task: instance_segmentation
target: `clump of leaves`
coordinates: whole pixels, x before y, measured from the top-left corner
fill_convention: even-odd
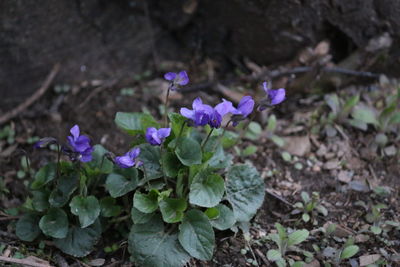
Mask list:
[[[355,238],[351,237],[346,240],[346,241],[342,247],[338,249],[329,246],[324,248],[323,252],[322,250],[322,255],[328,259],[324,261],[326,267],[327,266],[332,266],[331,263],[334,266],[341,266],[345,260],[349,259],[356,255],[359,251],[359,247],[356,245],[354,245],[354,239]]]
[[[119,216],[123,212],[129,212],[133,223],[128,238],[128,249],[136,266],[183,266],[192,257],[202,260],[211,260],[215,246],[215,230],[226,230],[238,224],[249,222],[262,204],[265,192],[263,181],[254,166],[246,164],[233,164],[232,156],[224,150],[224,144],[231,143],[232,136],[225,137],[225,129],[231,124],[235,126],[253,112],[255,102],[251,96],[244,96],[237,107],[225,99],[215,107],[204,104],[199,97],[193,101],[193,109],[181,108],[180,113],[165,113],[162,124],[150,114],[134,112],[118,112],[114,120],[118,127],[133,137],[132,145],[124,155],[115,156],[100,145],[92,147],[87,136],[81,134],[77,125],[72,128],[67,145],[61,145],[55,138],[48,137],[40,139],[34,146],[40,148],[57,145],[57,162],[52,162],[40,168],[30,186],[33,196],[25,206],[28,210],[17,223],[16,231],[19,238],[30,242],[42,234],[53,239],[54,244],[64,252],[81,258],[91,252],[102,232],[101,222],[108,222],[107,218]],[[283,101],[285,97],[285,89],[273,90],[267,89],[265,98],[260,101],[256,110],[260,111]],[[177,73],[168,73],[164,76],[170,83],[167,93],[166,104],[170,93],[189,83],[189,79],[185,71]],[[219,132],[224,116],[231,115],[223,131]],[[61,161],[59,156],[63,153],[70,157],[70,161]],[[118,205],[121,197],[124,201],[124,207]],[[290,243],[297,244],[292,236]]]
[[[294,251],[298,251],[295,245],[298,245],[305,241],[309,237],[309,232],[305,229],[293,231],[289,233],[281,224],[277,223],[276,222],[275,227],[278,233],[272,233],[267,236],[267,239],[273,241],[278,247],[278,249],[272,249],[268,250],[267,255],[268,260],[275,262],[277,266],[287,266],[288,261],[290,266],[302,266],[305,262],[299,261],[296,262],[291,259],[286,259],[285,256],[286,252],[293,250]]]
[[[294,204],[295,209],[290,213],[293,214],[302,214],[302,220],[306,223],[310,221],[311,220],[315,226],[318,222],[317,221],[317,214],[319,213],[323,215],[323,216],[327,216],[328,212],[328,211],[320,202],[320,197],[318,192],[312,192],[311,198],[307,192],[302,192],[301,194],[302,202],[298,202]]]

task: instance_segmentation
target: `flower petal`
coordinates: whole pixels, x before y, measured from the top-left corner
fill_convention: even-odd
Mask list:
[[[74,138],[75,139],[77,139],[78,138],[80,134],[80,130],[78,125],[74,125],[70,130],[70,132]]]
[[[195,120],[195,112],[194,110],[190,110],[186,108],[181,108],[180,110],[180,114],[185,117],[189,119]]]
[[[263,83],[263,88],[266,94],[268,94],[269,88],[268,89],[268,84],[265,80]]]
[[[141,148],[135,148],[131,149],[128,153],[130,158],[133,159],[137,158],[139,155],[141,150],[139,149]]]
[[[171,81],[172,81],[176,78],[177,74],[173,72],[169,72],[165,74],[164,77],[166,80]]]
[[[276,105],[284,101],[286,96],[286,94],[285,89],[281,88],[280,89],[274,90],[270,90],[268,93],[271,101],[271,105]]]
[[[186,71],[181,71],[180,73],[179,71],[178,78],[179,76],[177,83],[180,85],[185,85],[189,83],[189,78]]]
[[[171,131],[171,128],[160,128],[158,131],[158,137],[161,138],[165,138],[169,136]]]
[[[238,109],[243,116],[246,117],[252,112],[254,107],[254,103],[255,103],[251,96],[244,96],[240,101],[238,107]]]
[[[215,106],[215,111],[219,113],[221,116],[222,117],[228,113],[234,112],[235,108],[233,106],[232,102],[228,101],[224,99],[223,98],[223,102],[220,103]]]

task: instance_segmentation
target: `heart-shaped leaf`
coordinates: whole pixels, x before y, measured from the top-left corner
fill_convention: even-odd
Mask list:
[[[112,197],[115,198],[122,196],[133,190],[137,187],[138,183],[138,173],[137,169],[133,168],[128,168],[130,169],[122,169],[108,175],[106,181],[106,188],[109,192]]]
[[[265,193],[264,184],[257,170],[252,166],[240,164],[234,166],[227,172],[226,195],[227,199],[232,206],[235,217],[237,221],[249,221],[255,214],[258,208],[260,208],[263,202]]]
[[[119,128],[120,128],[129,134],[134,135],[144,133],[147,128],[150,127],[156,127],[156,129],[159,125],[155,120],[150,114],[140,113],[117,112],[115,119],[115,122]]]
[[[48,212],[40,219],[39,224],[39,226],[43,233],[46,235],[56,238],[64,238],[67,236],[68,230],[68,219],[67,215],[62,209],[56,208],[52,208],[48,210]]]
[[[203,207],[213,207],[219,204],[223,196],[224,192],[224,181],[220,175],[213,173],[213,169],[206,169],[201,171],[194,177],[190,187],[189,200],[191,204],[197,205]]]
[[[155,215],[156,217],[156,213],[144,213],[140,211],[133,206],[132,205],[131,214],[131,218],[135,225],[136,224],[144,224],[151,220]]]
[[[71,213],[79,217],[79,220],[82,228],[88,227],[89,226],[95,222],[98,217],[100,213],[100,206],[98,201],[96,197],[92,196],[82,197],[84,196],[75,196],[71,201],[69,205],[70,205]]]
[[[151,190],[148,194],[143,194],[139,192],[135,192],[133,203],[135,208],[144,213],[151,213],[158,209],[158,195],[155,190]]]
[[[88,164],[92,170],[97,170],[102,173],[107,173],[107,174],[112,172],[114,164],[109,160],[105,157],[105,154],[109,152],[101,145],[98,144],[93,147],[95,149],[94,150],[92,154],[92,159]]]
[[[157,146],[153,146],[149,144],[143,144],[139,146],[141,150],[140,154],[138,158],[142,163],[143,161],[143,165],[145,169],[145,175],[144,179],[140,181],[140,184],[143,184],[150,180],[159,178],[163,176],[163,175],[160,163],[161,157],[160,152],[160,148]]]
[[[202,155],[201,148],[199,143],[193,139],[189,137],[181,137],[177,140],[176,138],[175,142],[178,142],[175,152],[177,156],[183,165],[188,166],[199,164],[201,163],[202,159]]]
[[[163,220],[168,223],[174,223],[179,222],[182,220],[183,216],[183,212],[186,210],[187,206],[187,202],[182,198],[177,199],[173,198],[164,198],[159,204]]]
[[[50,163],[40,168],[38,172],[36,173],[35,178],[31,185],[31,188],[35,190],[39,189],[48,183],[56,178],[57,172],[57,167],[56,163]]]
[[[118,205],[116,205],[116,199],[112,197],[105,197],[100,200],[100,202],[101,216],[106,217],[111,217],[118,216],[122,211],[122,207]]]
[[[49,202],[51,206],[56,207],[61,207],[65,205],[68,201],[73,192],[75,191],[78,185],[79,178],[79,174],[75,173],[70,173],[72,174],[62,176],[58,181],[57,187],[52,191],[49,198]]]
[[[179,239],[180,243],[187,252],[192,256],[198,259],[203,260],[209,260],[212,258],[213,252],[215,245],[215,239],[214,232],[207,216],[202,212],[198,210],[189,210],[185,215],[180,226]]]
[[[42,212],[49,208],[49,193],[50,192],[42,190],[44,191],[32,191],[33,196],[32,201],[32,205],[36,211]]]
[[[215,207],[219,212],[219,216],[215,219],[210,220],[211,225],[215,228],[219,230],[226,230],[232,227],[235,223],[236,222],[235,217],[232,210],[228,207],[222,204],[220,204]]]
[[[16,234],[20,240],[31,242],[40,234],[39,221],[40,217],[36,215],[31,213],[26,213],[28,214],[23,215],[18,221],[16,225]]]

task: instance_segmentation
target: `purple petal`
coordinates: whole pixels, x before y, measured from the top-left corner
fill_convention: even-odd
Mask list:
[[[91,147],[87,148],[82,154],[81,152],[81,156],[80,161],[83,162],[88,162],[92,160],[92,152],[95,150]]]
[[[286,94],[285,89],[281,88],[282,89],[273,90],[269,90],[268,94],[271,100],[271,105],[276,105],[284,101],[285,100],[285,96]]]
[[[135,161],[131,159],[131,158],[128,154],[129,152],[123,156],[119,156],[115,158],[115,162],[119,167],[124,168],[129,168],[135,165]]]
[[[251,96],[244,96],[240,101],[238,107],[238,109],[244,117],[246,117],[253,111],[254,105],[254,101]]]
[[[160,141],[157,135],[157,129],[153,127],[148,127],[146,131],[145,137],[148,143],[150,143],[152,145],[158,145],[159,142],[160,144]]]
[[[203,103],[200,97],[198,97],[193,101],[192,106],[192,108],[195,110],[201,109],[203,105]]]
[[[214,128],[219,128],[221,125],[222,121],[222,117],[218,112],[214,112],[210,118],[209,123],[210,126]]]
[[[263,83],[263,88],[266,94],[268,94],[269,88],[268,89],[268,84],[265,80]]]
[[[158,132],[156,132],[152,134],[151,137],[148,141],[151,145],[161,145],[162,141],[160,137],[159,139]]]
[[[195,113],[195,119],[192,121],[194,121],[196,126],[202,126],[206,125],[209,121],[209,115],[202,111],[199,111]]]
[[[134,159],[138,157],[140,153],[140,148],[135,148],[131,149],[128,153],[129,157],[132,159]]]
[[[70,132],[74,138],[75,139],[77,139],[78,138],[80,134],[80,130],[78,125],[74,125],[70,130]]]
[[[172,81],[176,78],[177,74],[173,72],[169,72],[165,74],[164,77],[166,80],[171,81]]]
[[[221,116],[222,117],[228,113],[234,112],[235,108],[233,106],[232,102],[228,101],[224,99],[223,98],[223,102],[220,103],[214,108]]]
[[[158,137],[161,138],[165,138],[169,136],[171,131],[171,128],[160,128],[158,131]]]
[[[189,83],[189,78],[186,72],[187,71],[183,71],[179,72],[179,77],[177,83],[180,85],[185,85]]]
[[[195,112],[194,110],[190,110],[186,108],[181,108],[180,110],[180,114],[185,117],[189,119],[195,120]]]

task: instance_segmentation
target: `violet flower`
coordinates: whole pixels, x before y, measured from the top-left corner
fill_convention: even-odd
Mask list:
[[[146,131],[145,137],[148,143],[149,143],[154,146],[159,146],[163,142],[165,138],[169,136],[171,131],[171,128],[160,128],[158,131],[157,129],[153,127],[149,127]]]
[[[180,114],[185,117],[191,120],[194,124],[194,126],[203,126],[209,123],[210,119],[214,113],[214,109],[210,106],[203,103],[200,97],[198,97],[193,101],[192,106],[193,110],[191,110],[187,108],[181,108],[180,110]]]
[[[250,114],[251,114],[254,108],[254,105],[255,103],[252,97],[250,96],[244,96],[240,101],[237,108],[232,111],[232,113],[234,116],[232,117],[233,125],[234,126],[236,126],[239,122],[239,121],[243,120]]]
[[[42,138],[34,144],[34,148],[44,148],[49,145],[53,144],[57,144],[58,143],[56,139],[52,137],[45,137],[43,138]]]
[[[121,168],[128,168],[132,167],[141,163],[140,161],[136,161],[136,158],[139,156],[140,152],[140,148],[133,148],[122,156],[117,156],[114,161],[116,165],[117,165]]]
[[[179,73],[169,72],[164,75],[164,78],[169,81],[171,82],[170,88],[171,90],[175,90],[177,89],[177,85],[183,86],[188,84],[189,82],[189,78],[186,71],[180,71]]]
[[[261,111],[265,110],[268,106],[271,106],[279,104],[285,100],[286,96],[286,92],[284,88],[282,88],[275,90],[269,89],[268,86],[267,82],[263,82],[263,88],[267,96],[267,98],[261,101],[259,108],[260,112]]]
[[[92,146],[90,144],[90,140],[87,136],[83,135],[80,135],[80,130],[78,125],[74,125],[70,130],[70,132],[72,135],[67,137],[68,142],[71,149],[74,154],[75,154],[73,158],[78,159],[82,162],[88,162],[92,160],[92,153],[94,150]]]

